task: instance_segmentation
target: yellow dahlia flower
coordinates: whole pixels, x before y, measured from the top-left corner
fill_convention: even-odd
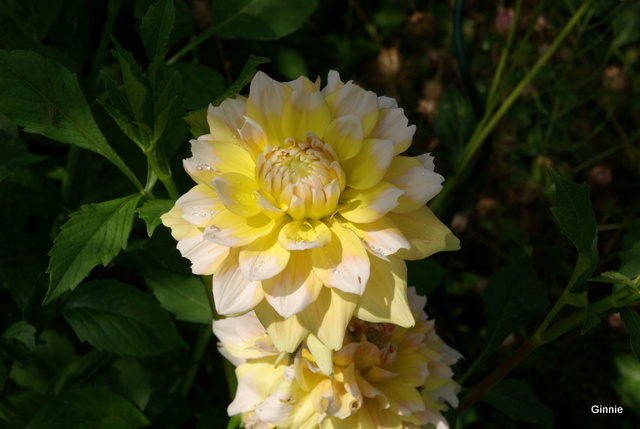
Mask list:
[[[439,251],[459,249],[458,241],[424,204],[440,191],[443,178],[435,173],[432,158],[427,154],[415,157],[399,156],[410,144],[415,129],[392,98],[380,97],[350,82],[342,83],[337,72],[331,71],[325,88],[303,77],[288,83],[278,83],[259,71],[251,83],[249,96],[226,100],[218,107],[208,108],[209,133],[191,141],[193,156],[183,164],[197,185],[175,202],[175,207],[161,218],[169,226],[183,256],[190,258],[194,274],[213,275],[213,295],[218,314],[235,315],[254,309],[279,351],[293,352],[310,332],[317,338],[319,346],[336,350],[342,346],[342,333],[353,315],[370,322],[388,322],[407,327],[413,324],[406,298],[406,259],[420,259]]]
[[[230,318],[214,322],[214,331],[220,340],[220,351],[235,364],[239,384],[235,399],[228,407],[229,416],[241,413],[244,426],[251,429],[282,428],[300,429],[317,427],[334,429],[417,428],[430,423],[438,429],[448,428],[448,424],[441,414],[449,405],[457,407],[459,386],[452,378],[451,365],[462,357],[459,353],[445,344],[436,333],[433,320],[428,320],[423,310],[427,298],[416,295],[414,288],[409,288],[412,316],[416,324],[409,329],[390,324],[365,322],[354,318],[347,327],[344,346],[332,356],[333,376],[322,372],[306,343],[293,355],[278,352],[252,312],[236,318]]]

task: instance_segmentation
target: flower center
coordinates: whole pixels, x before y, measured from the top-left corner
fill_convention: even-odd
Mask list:
[[[287,138],[282,146],[272,147],[268,145],[258,159],[256,167],[256,174],[261,190],[268,192],[279,204],[287,206],[287,212],[295,219],[318,219],[331,215],[337,206],[340,193],[345,187],[345,176],[339,163],[336,154],[331,146],[323,142],[314,133],[308,133],[306,141],[302,142],[292,138]]]

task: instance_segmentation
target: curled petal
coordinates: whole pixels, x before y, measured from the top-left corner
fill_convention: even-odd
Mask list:
[[[444,178],[431,169],[425,168],[425,164],[433,163],[428,153],[416,158],[400,156],[394,157],[384,178],[384,180],[391,183],[404,191],[404,195],[398,198],[399,205],[393,210],[400,213],[412,211],[424,205],[431,199],[440,192]]]
[[[368,139],[363,142],[362,148],[358,154],[352,158],[345,161],[341,164],[344,171],[347,177],[347,185],[355,189],[363,190],[371,187],[380,182],[386,173],[393,157],[393,146],[389,140],[382,140]]]
[[[354,189],[348,189],[343,192],[341,198],[344,202],[344,208],[337,210],[341,215],[350,222],[359,223],[368,223],[376,221],[398,206],[398,198],[402,196],[405,192],[388,183],[381,182],[368,189],[362,191]]]
[[[403,259],[412,260],[421,259],[440,251],[458,250],[460,247],[458,238],[434,215],[432,211],[425,206],[411,212],[405,213],[394,213],[392,212],[387,215],[396,225],[411,244],[411,249],[408,250],[402,249],[395,255]]]
[[[266,298],[269,303],[283,318],[287,318],[296,314],[307,308],[308,305],[315,300],[323,287],[321,282],[316,278],[311,269],[311,253],[307,251],[291,252],[287,268],[273,277],[263,280],[262,285]]]
[[[242,96],[237,96],[234,98],[227,98],[218,106],[209,105],[207,116],[207,120],[212,138],[216,141],[231,141],[239,137],[237,130],[242,127],[244,120],[244,116],[246,112],[246,98]]]
[[[238,262],[238,253],[237,249],[233,249],[222,263],[214,276],[212,285],[216,311],[220,314],[229,315],[247,312],[253,308],[263,299],[264,295],[259,281],[248,281],[242,274]]]
[[[300,220],[288,222],[280,231],[278,238],[280,244],[284,249],[291,250],[302,250],[323,247],[327,245],[331,239],[331,233],[326,224],[322,221],[313,219],[302,221]]]
[[[399,154],[408,149],[416,129],[415,125],[407,126],[408,120],[404,113],[403,109],[399,108],[381,109],[376,126],[368,137],[377,139],[390,140],[393,144],[395,155]]]
[[[257,201],[257,185],[254,180],[247,176],[239,173],[231,172],[225,173],[213,179],[212,185],[223,204],[233,213],[239,216],[252,216],[262,212]]]
[[[361,119],[364,130],[365,138],[373,130],[378,120],[379,112],[377,101],[377,96],[373,92],[365,90],[349,81],[338,89],[332,92],[326,96],[327,103],[331,109],[332,117],[338,117],[350,115],[356,115]]]
[[[334,222],[330,227],[332,234],[332,240],[324,247],[312,249],[313,255],[313,270],[324,285],[337,288],[345,292],[361,295],[369,278],[369,258],[361,242],[354,232],[347,229]]]

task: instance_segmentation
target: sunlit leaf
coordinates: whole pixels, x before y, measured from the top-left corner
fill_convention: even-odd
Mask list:
[[[159,199],[146,201],[137,211],[140,217],[145,221],[148,235],[151,236],[156,227],[160,225],[162,222],[160,217],[174,206],[174,200]]]
[[[83,284],[70,294],[65,300],[62,314],[72,327],[80,340],[88,342],[97,349],[109,351],[114,353],[141,357],[151,355],[156,355],[184,345],[169,313],[162,309],[156,300],[148,294],[138,290],[133,286],[110,280],[97,280]]]
[[[155,296],[163,307],[175,315],[178,320],[180,320],[208,325],[212,323],[213,317],[208,297],[203,284],[199,278],[191,277],[185,277],[165,271],[157,270],[145,274],[144,277],[148,286],[152,288]]]
[[[118,254],[120,250],[125,249],[134,217],[134,212],[141,197],[140,193],[111,201],[83,206],[79,211],[72,214],[69,219],[61,228],[60,233],[54,241],[54,246],[49,254],[51,258],[47,271],[50,275],[50,286],[44,303],[49,303],[68,290],[73,290],[89,273],[91,269],[100,263],[106,265]]]
[[[76,76],[59,64],[31,51],[8,51],[0,50],[0,109],[27,132],[41,134],[59,142],[71,144],[102,155],[113,163],[134,183],[139,185],[139,181],[106,140],[96,123],[86,100],[79,86]]]
[[[314,12],[317,6],[317,0],[237,0],[235,1],[213,1],[212,6],[213,27],[216,35],[222,38],[240,38],[254,40],[275,40],[287,35],[301,27],[309,16]]]

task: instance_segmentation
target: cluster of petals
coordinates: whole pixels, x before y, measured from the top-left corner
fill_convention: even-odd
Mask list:
[[[355,318],[348,324],[343,347],[331,355],[332,374],[328,375],[319,366],[315,356],[310,353],[305,341],[295,354],[279,353],[252,311],[238,318],[228,318],[214,322],[214,331],[220,341],[220,351],[237,366],[238,389],[234,400],[228,407],[229,415],[241,414],[243,425],[248,429],[285,428],[350,428],[418,428],[429,424],[438,429],[446,429],[448,425],[441,412],[458,405],[457,394],[460,386],[452,379],[453,373],[450,366],[461,358],[460,353],[445,344],[435,331],[433,320],[428,320],[423,310],[427,298],[416,295],[414,288],[409,288],[412,315],[415,319],[415,327],[403,328],[393,324],[365,322]]]
[[[240,315],[253,309],[279,351],[292,352],[311,334],[320,349],[340,349],[345,329],[353,315],[367,322],[387,322],[407,327],[413,324],[406,296],[406,260],[421,259],[439,251],[458,249],[458,240],[424,204],[440,191],[443,178],[435,172],[431,155],[412,157],[398,155],[408,148],[415,130],[392,98],[378,96],[350,82],[342,83],[337,72],[331,71],[325,87],[304,77],[288,83],[276,82],[259,71],[252,81],[249,96],[225,100],[219,107],[210,106],[207,117],[210,133],[191,141],[192,157],[184,161],[184,167],[197,185],[176,201],[172,210],[161,217],[164,224],[170,228],[182,255],[191,261],[194,274],[213,275],[213,294],[217,312],[223,315]]]

